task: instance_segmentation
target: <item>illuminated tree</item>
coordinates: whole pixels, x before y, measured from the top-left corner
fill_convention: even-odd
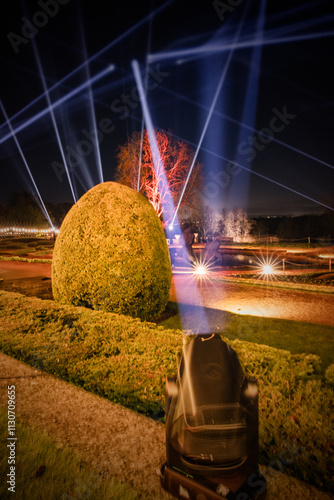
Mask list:
[[[164,224],[168,223],[172,218],[175,205],[179,202],[193,158],[194,153],[186,143],[172,137],[170,133],[159,131],[155,132],[161,160],[157,173],[155,170],[148,135],[146,130],[143,135],[142,149],[140,148],[141,142],[141,132],[135,132],[126,144],[120,147],[118,153],[118,164],[116,177],[117,181],[137,190],[139,166],[140,162],[140,180],[139,191],[150,201],[160,218],[164,215]],[[201,180],[201,165],[196,161],[185,190],[180,206],[188,205],[196,213],[200,205],[198,190]],[[138,161],[141,155],[141,162]]]
[[[236,209],[223,210],[222,217],[222,231],[223,235],[229,237],[233,237],[234,241],[241,241],[248,236],[249,236],[253,223],[247,216],[246,212],[240,208],[234,208]]]

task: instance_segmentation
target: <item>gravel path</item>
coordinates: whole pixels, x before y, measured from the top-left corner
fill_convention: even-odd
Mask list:
[[[60,446],[67,445],[100,471],[128,483],[147,500],[165,500],[173,498],[161,488],[157,471],[165,460],[165,430],[164,426],[134,412],[85,391],[57,378],[39,371],[3,354],[0,354],[0,405],[6,407],[7,384],[16,385],[17,419],[41,430],[51,437]],[[267,500],[333,500],[333,496],[321,492],[310,486],[271,469],[260,467],[266,477],[268,484]]]

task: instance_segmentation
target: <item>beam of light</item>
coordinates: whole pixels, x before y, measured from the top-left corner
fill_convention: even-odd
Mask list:
[[[272,179],[244,166],[237,162],[234,162],[235,165],[255,175],[264,179],[281,187],[307,199],[330,210],[334,211],[334,208],[324,204],[321,202],[302,193]],[[231,161],[226,158],[219,155],[221,158],[228,162],[234,163]]]
[[[58,145],[69,184],[74,202],[75,204],[77,200],[75,195],[66,160],[58,128],[52,105],[47,86],[45,78],[35,40],[33,39],[32,41],[34,53],[40,77],[43,87],[45,96],[47,101],[48,107],[55,133]]]
[[[230,122],[240,126],[252,132],[253,133],[258,134],[269,139],[273,142],[293,151],[324,166],[334,169],[334,166],[310,154],[284,142],[280,140],[275,137],[267,135],[266,133],[251,126],[247,124],[237,120],[225,114],[218,111],[214,111],[214,114],[219,117],[223,118]],[[206,106],[202,105],[195,101],[181,94],[161,86],[161,90],[185,101],[197,107],[207,110],[210,110]]]
[[[142,108],[152,154],[153,165],[156,173],[157,179],[161,178],[160,192],[167,192],[167,199],[168,211],[172,213],[173,201],[170,192],[166,176],[160,155],[159,150],[154,131],[153,124],[148,106],[144,87],[140,72],[138,61],[132,60],[131,64],[139,94],[141,101]],[[165,216],[166,211],[162,212]],[[166,224],[168,221],[164,220]]]
[[[96,119],[94,104],[94,99],[92,89],[92,84],[88,84],[88,90],[90,116],[93,126],[93,136],[94,134],[93,144],[94,154],[98,169],[98,175],[100,183],[104,183],[103,171],[101,157]],[[85,68],[86,78],[89,83],[91,79],[90,74],[89,60],[88,60],[86,46],[84,34],[84,29],[82,20],[80,17],[80,22],[82,45],[84,54],[85,62]]]
[[[267,31],[267,36],[272,38],[289,33],[307,29],[314,28],[315,26],[334,19],[334,16],[330,16],[326,15],[318,18],[313,18],[309,20],[293,24],[289,24],[292,16],[302,11],[302,15],[306,10],[310,9],[314,10],[314,3],[312,0],[308,5],[303,3],[299,6],[270,15],[267,18],[267,24],[274,23],[280,20],[283,25],[278,28],[273,28]],[[199,53],[176,61],[178,65],[190,62],[203,56]],[[252,35],[254,30],[249,20],[245,25],[243,40],[248,38],[247,30]],[[198,44],[198,38],[193,37],[191,38],[186,38],[182,40],[184,46],[189,46],[194,38]],[[224,30],[225,40],[229,35],[229,31]],[[234,32],[234,27],[231,28]]]
[[[137,192],[141,191],[140,190],[140,182],[141,172],[142,154],[143,148],[144,130],[144,120],[142,117],[141,130],[141,134],[140,145],[138,170],[137,187]]]
[[[277,185],[298,195],[330,210],[334,211],[334,207],[331,207],[302,193],[274,180],[255,171],[243,165],[238,162],[234,162],[230,159],[224,156],[214,152],[206,148],[202,148],[202,151],[206,152],[218,158],[223,160],[227,163],[232,164],[257,176]],[[183,138],[175,135],[174,136],[186,142],[191,146],[195,147],[197,145]]]
[[[234,53],[234,48],[229,53],[221,76],[209,111],[202,133],[195,152],[185,183],[178,202],[172,221],[173,225],[181,203],[190,177],[194,166],[205,135],[213,113],[215,107],[220,93],[224,83],[226,75],[228,70]],[[236,43],[240,35],[241,30],[244,23],[245,14],[248,10],[246,8],[243,13],[243,16],[240,22],[234,39]]]
[[[334,36],[334,30],[312,33],[290,36],[259,40],[250,39],[242,42],[236,43],[207,44],[204,46],[188,49],[184,49],[175,51],[163,52],[156,54],[149,54],[147,58],[149,63],[171,59],[183,59],[186,57],[200,55],[204,57],[210,54],[221,53],[227,51],[245,49],[260,45],[264,46],[275,45],[279,45],[288,43],[292,43],[330,37]]]
[[[262,51],[262,45],[260,44],[252,48],[251,60],[250,61],[247,85],[243,108],[242,123],[248,123],[255,124],[259,85]],[[266,0],[261,0],[255,28],[254,38],[260,41],[263,39],[265,20]],[[246,175],[244,183],[238,182],[234,178],[231,183],[231,196],[234,197],[235,189],[237,188],[242,190],[241,196],[246,199],[248,198],[249,190],[249,175]],[[246,139],[245,134],[245,129],[239,126],[238,145],[242,143]],[[235,160],[239,161],[242,154],[237,146]]]
[[[79,163],[75,166],[72,166],[72,179],[74,187],[75,188],[74,180],[76,179],[83,189],[83,192],[86,192],[91,188],[97,183],[94,182],[87,163],[86,158],[82,156]],[[79,140],[74,130],[75,128],[71,126],[70,120],[66,111],[66,107],[60,107],[59,111],[60,119],[64,133],[64,136],[68,138],[70,147],[74,149]],[[75,190],[76,198],[79,199],[78,193],[76,188]]]
[[[162,182],[165,184],[162,187],[166,189],[168,193],[168,203],[172,210],[173,206],[173,202],[172,197],[169,191],[169,187],[160,156],[159,150],[154,131],[153,124],[148,105],[138,62],[139,61],[133,60],[131,64],[141,102],[146,128],[148,134],[154,167],[157,174],[161,172]],[[206,331],[209,331],[209,326],[208,322],[199,292],[195,286],[192,292],[196,295],[197,303],[202,306],[201,309],[203,321],[205,325]],[[185,246],[183,237],[181,232],[181,243],[184,248]],[[181,322],[182,320],[182,304],[179,304],[181,308]],[[174,212],[170,209],[170,213]],[[178,290],[175,291],[178,295]],[[161,185],[160,188],[160,192],[161,192]],[[164,217],[165,212],[163,212]]]
[[[257,172],[239,163],[233,162],[233,160],[212,151],[206,148],[202,148],[202,151],[206,152],[216,157],[225,161],[226,163],[233,164],[238,167],[266,180],[279,186],[309,200],[316,204],[324,207],[330,210],[334,211],[334,208],[324,204],[323,203],[308,196],[287,186]],[[186,139],[175,134],[172,134],[174,137],[179,139],[196,148],[196,144]],[[132,115],[129,115],[135,120],[139,121],[138,118]],[[173,224],[169,224],[169,229],[173,228]]]
[[[238,167],[251,173],[272,183],[277,185],[298,195],[330,210],[334,211],[334,208],[327,205],[296,190],[274,180],[238,163],[240,162],[232,162],[234,161],[223,156],[215,153],[205,148],[202,148],[203,151],[210,153],[214,156],[219,158]]]
[[[109,65],[109,66],[97,74],[88,81],[81,84],[64,96],[60,98],[52,104],[52,109],[55,109],[73,97],[81,92],[89,86],[104,77],[115,69],[115,65]],[[12,132],[4,136],[0,140],[0,144],[11,138],[13,133],[17,134],[18,133],[31,125],[46,115],[50,112],[49,107],[47,107],[30,118],[14,129],[12,129]]]
[[[33,185],[40,201],[41,207],[42,205],[42,210],[51,227],[53,228],[53,224],[44,203],[41,196],[34,179],[30,169],[23,152],[13,129],[10,121],[1,100],[0,101],[0,106],[3,114],[10,129],[12,133],[11,135],[14,140],[19,151],[21,157],[26,168]]]
[[[83,63],[73,70],[54,85],[50,87],[49,92],[50,92],[56,89],[65,82],[82,70],[88,62],[91,62],[95,60],[115,45],[116,45],[139,28],[149,20],[153,16],[158,14],[172,3],[175,0],[169,0],[157,8],[133,26],[120,35],[120,36],[104,47],[92,56],[84,63]],[[42,94],[36,98],[14,115],[11,117],[11,121],[20,115],[42,99],[44,98],[44,94]],[[11,137],[7,137],[8,140]]]
[[[143,146],[144,132],[144,116],[142,116],[141,133],[140,147],[139,158],[138,171],[137,188],[137,192],[139,192],[140,188],[141,167],[142,157]],[[147,52],[149,52],[151,44],[152,29],[152,25],[153,15],[150,20],[149,26],[149,30],[147,44]],[[147,88],[145,86],[144,90],[145,92],[145,97],[147,92]],[[148,65],[146,64],[145,72],[147,72]]]

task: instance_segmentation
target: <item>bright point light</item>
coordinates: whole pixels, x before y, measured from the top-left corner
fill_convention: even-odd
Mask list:
[[[255,256],[252,266],[256,268],[258,275],[259,273],[259,278],[272,279],[277,272],[282,268],[282,262],[279,256],[275,256],[274,254],[264,256],[263,254]]]
[[[213,270],[213,263],[210,261],[204,261],[200,259],[200,260],[194,263],[193,266],[192,273],[194,278],[197,278],[201,280],[210,280],[211,271]]]
[[[201,265],[198,265],[194,270],[194,274],[196,274],[200,276],[206,275],[207,274],[207,270],[206,270],[205,266]]]
[[[271,265],[267,264],[265,265],[264,265],[262,269],[262,273],[268,275],[268,274],[272,274],[273,272],[273,267]]]

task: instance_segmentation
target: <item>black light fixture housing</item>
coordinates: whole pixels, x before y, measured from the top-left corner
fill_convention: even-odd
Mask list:
[[[186,336],[177,377],[167,379],[166,387],[166,461],[161,470],[161,485],[177,499],[202,500],[217,500],[221,499],[236,500],[264,499],[267,491],[265,477],[259,472],[258,399],[257,381],[245,377],[236,353],[218,334]]]

